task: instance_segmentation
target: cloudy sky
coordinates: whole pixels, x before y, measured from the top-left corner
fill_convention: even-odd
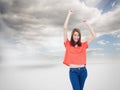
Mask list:
[[[63,25],[69,9],[72,9],[73,11],[68,27],[68,34],[70,39],[70,34],[71,30],[75,27],[80,28],[82,33],[82,41],[86,41],[90,34],[87,27],[81,22],[84,18],[88,20],[88,21],[93,27],[97,35],[97,38],[89,45],[88,54],[87,52],[88,59],[110,59],[115,60],[119,58],[120,54],[120,1],[118,0],[60,0],[62,1],[54,0],[0,0],[0,61],[5,62],[3,61],[18,60],[31,60],[63,60],[64,53],[65,49],[63,43]]]

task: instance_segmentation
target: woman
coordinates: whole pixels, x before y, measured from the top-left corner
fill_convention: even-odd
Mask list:
[[[81,42],[81,34],[79,29],[78,28],[74,28],[71,34],[71,39],[69,42],[67,35],[67,28],[69,20],[70,17],[73,12],[71,11],[73,10],[69,10],[69,12],[65,21],[64,26],[64,43],[66,50],[63,63],[68,66],[70,67],[69,74],[70,79],[72,86],[73,90],[83,90],[84,84],[87,77],[86,61],[86,49],[87,49],[89,44],[95,39],[96,35],[93,29],[90,24],[88,24],[86,20],[83,20],[83,21],[88,27],[91,34],[91,36],[87,41],[83,42]]]

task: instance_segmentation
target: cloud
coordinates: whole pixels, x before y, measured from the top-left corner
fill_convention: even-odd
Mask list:
[[[114,7],[117,2],[116,1],[112,3],[112,7]]]
[[[120,46],[120,43],[115,43],[112,45],[116,46]]]
[[[92,52],[91,54],[95,56],[105,56],[105,54],[103,53]]]
[[[102,0],[90,0],[92,1],[88,0],[79,0],[84,3],[88,6],[92,7],[96,7],[101,1]]]
[[[115,38],[120,39],[120,32],[115,32],[111,34],[113,35],[112,36]]]
[[[91,48],[86,50],[89,52],[98,51],[102,51],[104,49],[102,48]]]
[[[88,61],[91,57],[92,61],[94,56],[95,61],[96,60],[100,58],[102,58],[107,55],[106,54],[105,52],[104,54],[104,49],[102,48],[91,48],[87,49],[87,57],[89,58]]]
[[[106,45],[110,43],[109,41],[101,40],[97,42],[97,44],[104,45]]]
[[[50,28],[51,33],[48,33],[54,35],[52,30],[53,29],[56,27],[59,27],[58,31],[63,28],[63,24],[66,17],[67,13],[70,8],[73,8],[74,12],[74,13],[71,18],[69,25],[69,27],[75,26],[76,24],[80,23],[82,18],[87,18],[95,28],[95,31],[98,33],[105,33],[114,31],[120,28],[118,25],[120,22],[118,18],[120,18],[119,15],[120,11],[119,7],[114,11],[113,12],[109,12],[105,14],[101,14],[101,10],[100,12],[97,8],[93,7],[86,6],[84,3],[79,2],[79,0],[68,0],[60,1],[58,4],[57,0],[47,1],[41,0],[43,1],[35,0],[31,0],[28,2],[23,0],[17,1],[19,0],[11,0],[11,2],[7,0],[3,1],[3,0],[0,2],[4,3],[3,6],[5,9],[2,14],[3,19],[8,26],[18,31],[28,31],[28,33],[31,29],[34,33],[35,30],[37,34],[38,29],[40,34],[42,30],[43,31],[45,30],[43,29]],[[85,1],[88,3],[91,3],[87,0]],[[95,1],[93,1],[97,3],[99,2]],[[60,7],[63,5],[64,5],[64,7]],[[1,10],[3,10],[2,8]],[[81,27],[83,27],[82,25]],[[33,30],[34,28],[34,31]]]
[[[120,48],[114,48],[118,51],[120,51]]]
[[[91,48],[87,49],[87,51],[89,56],[87,57],[91,57],[91,55],[96,56],[104,56],[106,54],[103,53],[104,49],[102,48]]]
[[[108,12],[108,13],[98,15],[98,16],[93,18],[94,22],[93,20],[94,25],[98,32],[102,34],[102,33],[106,33],[110,32],[119,31],[119,27],[120,29],[119,25],[120,21],[119,22],[120,15],[119,17],[120,10],[118,7],[116,10]]]
[[[71,16],[68,28],[68,32],[72,32],[70,31],[75,27],[79,27],[81,30],[83,38],[84,37],[86,37],[90,35],[89,31],[87,30],[88,28],[80,21],[84,18],[88,19],[88,21],[93,27],[97,35],[102,35],[105,33],[116,32],[114,31],[119,32],[120,30],[120,24],[119,26],[120,20],[119,21],[120,15],[120,11],[119,6],[113,11],[107,12],[109,13],[102,14],[100,10],[96,7],[94,6],[98,4],[100,0],[98,1],[93,0],[94,4],[87,0],[86,3],[88,4],[82,3],[78,0],[62,0],[58,2],[58,0],[48,0],[50,1],[42,0],[28,0],[30,1],[22,0],[0,0],[0,37],[1,37],[0,41],[4,47],[4,51],[6,47],[10,45],[13,47],[19,48],[20,52],[24,54],[26,49],[27,54],[32,55],[32,53],[27,53],[32,51],[36,54],[38,54],[42,52],[44,53],[48,52],[49,55],[54,54],[52,55],[62,54],[64,49],[63,44],[63,25],[69,9],[73,8],[73,15]],[[97,43],[104,45],[110,42],[100,41]],[[92,4],[94,7],[91,7]],[[41,54],[44,56],[48,56]],[[6,46],[3,45],[6,44]]]

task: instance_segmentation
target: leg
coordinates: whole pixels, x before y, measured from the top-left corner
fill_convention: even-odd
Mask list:
[[[87,78],[87,70],[85,66],[84,68],[82,68],[80,69],[80,73],[79,80],[81,88],[80,90],[83,90],[86,78]]]
[[[70,69],[69,74],[70,79],[72,86],[73,90],[82,90],[80,88],[79,77],[77,71],[74,69]]]

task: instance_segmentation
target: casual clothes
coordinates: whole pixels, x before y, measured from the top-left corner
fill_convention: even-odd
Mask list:
[[[87,77],[86,61],[86,49],[88,48],[88,44],[86,40],[86,42],[82,42],[81,45],[82,46],[75,47],[71,45],[69,40],[67,39],[66,43],[65,41],[64,43],[64,47],[65,45],[66,50],[63,63],[68,66],[69,66],[71,65],[69,64],[82,65],[86,65],[83,67],[75,68],[71,68],[70,66],[69,74],[70,79],[73,89],[74,90],[83,90],[84,84]]]
[[[86,65],[86,49],[88,48],[88,44],[87,41],[82,43],[82,45],[77,47],[75,47],[71,45],[70,44],[70,40],[69,42],[68,38],[66,42],[64,42],[64,47],[65,45],[66,50],[63,63],[68,66],[71,64],[81,65],[85,64],[83,65]]]
[[[82,67],[80,68],[70,68],[69,73],[70,80],[72,85],[73,90],[83,90],[84,84],[87,77],[87,71],[86,67]]]

